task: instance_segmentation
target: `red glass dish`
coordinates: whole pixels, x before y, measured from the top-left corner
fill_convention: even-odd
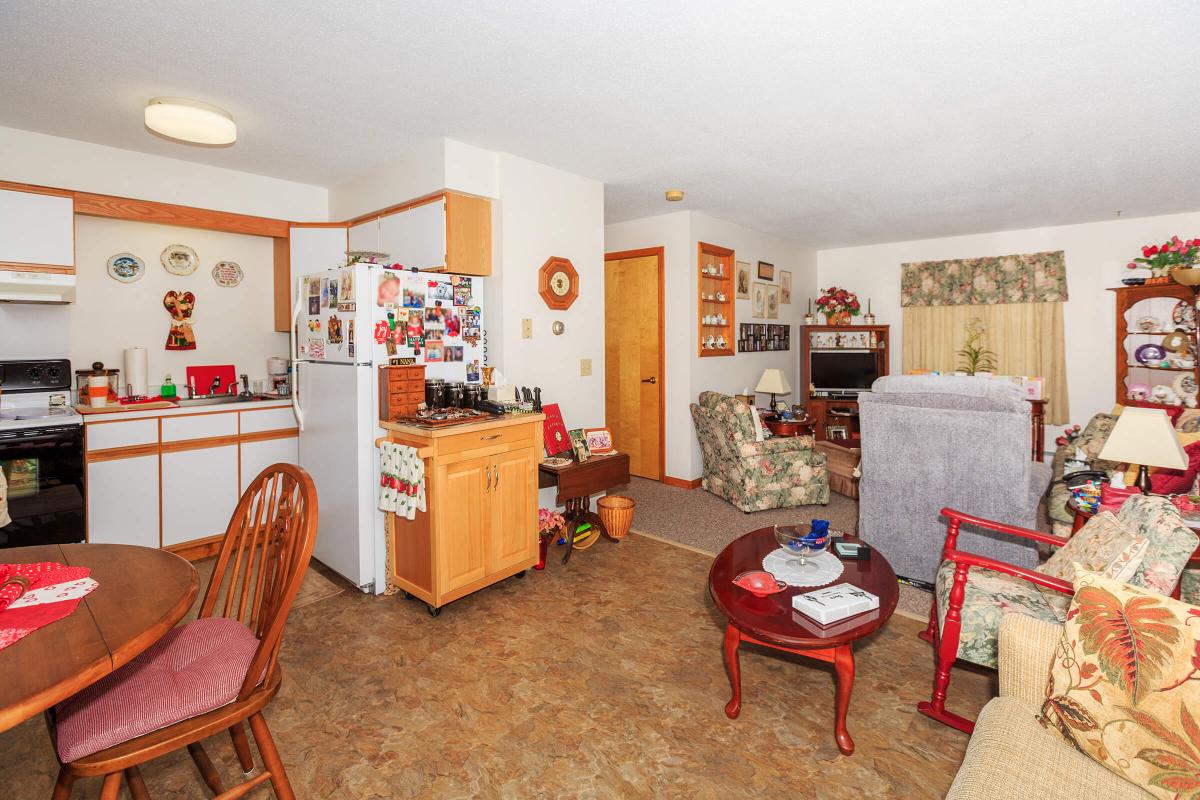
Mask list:
[[[771,573],[760,570],[742,572],[731,582],[758,597],[763,597],[786,589],[787,585],[777,580]]]

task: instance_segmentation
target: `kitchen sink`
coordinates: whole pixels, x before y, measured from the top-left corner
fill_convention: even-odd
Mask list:
[[[177,398],[175,402],[181,407],[204,406],[226,404],[232,404],[240,402],[249,402],[268,399],[276,399],[257,395],[244,396],[232,395],[211,395],[207,396],[200,396],[192,398]]]

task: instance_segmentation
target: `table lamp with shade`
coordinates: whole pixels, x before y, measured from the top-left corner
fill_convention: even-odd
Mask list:
[[[1119,417],[1117,422],[1098,456],[1100,460],[1123,462],[1138,466],[1138,472],[1135,484],[1143,493],[1149,493],[1151,488],[1148,467],[1159,467],[1182,470],[1187,468],[1188,458],[1165,411],[1161,409],[1125,407]]]
[[[776,395],[786,395],[791,393],[791,388],[782,370],[772,368],[764,370],[763,374],[755,389],[756,393],[767,393],[771,395],[770,410],[776,411]]]

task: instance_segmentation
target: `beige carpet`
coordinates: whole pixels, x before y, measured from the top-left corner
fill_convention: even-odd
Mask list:
[[[779,523],[806,522],[814,518],[829,519],[832,528],[851,533],[857,532],[858,504],[855,500],[833,492],[828,506],[807,506],[745,513],[720,498],[701,489],[688,490],[667,486],[658,482],[634,477],[628,486],[613,493],[630,496],[638,502],[632,527],[639,533],[680,545],[713,557],[730,542],[747,532]],[[901,583],[897,612],[924,620],[928,618],[931,594]]]

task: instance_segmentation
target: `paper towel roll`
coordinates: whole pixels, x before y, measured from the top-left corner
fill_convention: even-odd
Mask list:
[[[129,389],[129,394],[134,397],[142,397],[147,395],[148,358],[147,349],[139,347],[127,348],[124,352],[124,382]]]

